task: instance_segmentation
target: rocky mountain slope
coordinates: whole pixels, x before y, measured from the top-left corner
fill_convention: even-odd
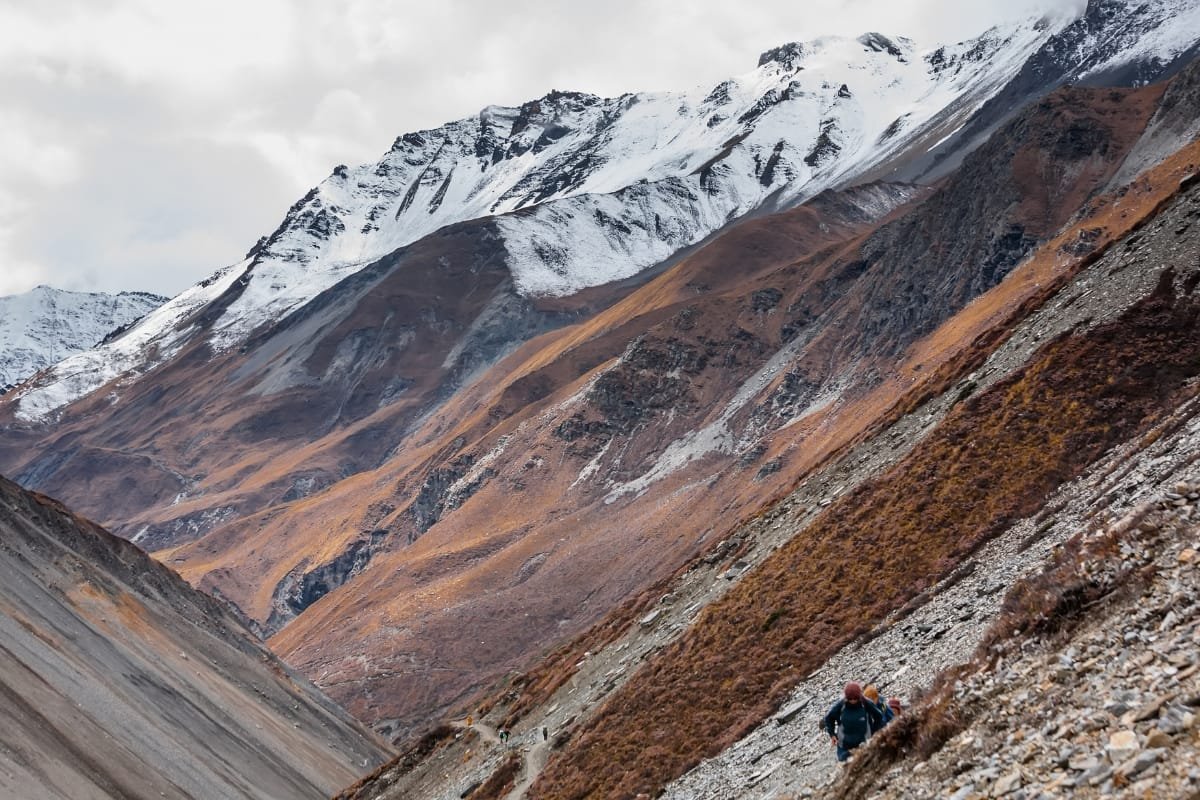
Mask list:
[[[0,390],[5,391],[41,370],[77,353],[93,348],[108,336],[119,334],[119,329],[127,327],[167,301],[165,297],[139,292],[123,292],[115,294],[72,292],[40,286],[24,294],[0,297]]]
[[[325,797],[386,755],[385,747],[316,689],[277,660],[224,605],[199,592],[137,549],[43,496],[32,494],[0,477],[0,697],[0,796],[16,798],[280,798]]]
[[[792,797],[844,790],[847,796],[975,796],[1044,781],[1047,792],[1087,774],[1080,786],[1126,786],[1168,753],[1141,750],[1172,746],[1184,758],[1195,743],[1179,725],[1191,696],[1171,686],[1188,678],[1187,576],[1191,526],[1157,539],[1173,525],[1145,517],[1147,505],[1166,495],[1168,506],[1191,516],[1189,499],[1197,442],[1195,290],[1200,262],[1200,145],[1192,144],[1121,195],[1114,211],[1128,213],[1139,195],[1150,204],[1142,221],[1066,273],[1034,311],[1027,307],[983,343],[967,373],[809,476],[793,493],[660,588],[662,598],[621,612],[477,708],[484,724],[512,726],[519,757],[506,786],[527,789],[530,797],[653,796],[664,788],[668,797]],[[1020,644],[1029,631],[1048,633],[1123,584],[1105,576],[1151,577],[1141,566],[1155,561],[1176,570],[1155,583],[1158,600],[1131,614],[1112,607],[1121,624],[1088,626],[1091,638],[1068,654],[1104,686],[1106,663],[1135,680],[1163,676],[1153,697],[1145,685],[1070,702],[1032,702],[1050,689],[1033,666],[1020,668],[1030,679],[1007,690],[991,667],[998,652],[1008,662],[1041,646]],[[941,690],[913,711],[914,729],[898,725],[835,790],[826,786],[837,774],[832,752],[814,724],[847,679],[867,679],[908,700],[938,684],[937,671],[966,662],[982,640],[985,672],[957,692]],[[508,750],[446,738],[426,744],[426,757],[390,764],[347,797],[502,797],[483,788],[511,762]],[[1036,256],[932,336],[969,329],[981,306],[1003,307],[1036,267]],[[1001,755],[979,759],[972,730],[920,769],[908,760],[887,772],[897,756],[934,750],[974,720]],[[1014,723],[1045,712],[1048,726],[1077,740],[1065,762],[1048,729],[1039,738]],[[1137,737],[1114,757],[1101,751],[1121,716],[1139,717]],[[1055,254],[1093,224],[1085,217],[1040,251]],[[1075,696],[1054,651],[1041,662],[1058,675],[1056,691]],[[1162,653],[1161,672],[1136,673],[1157,658],[1138,652],[1139,641]],[[1158,767],[1171,786],[1187,785],[1187,768]],[[1093,723],[1075,709],[1109,704]],[[1155,181],[1168,199],[1144,195]],[[1158,718],[1163,736],[1147,743]],[[1079,537],[1110,545],[1080,547]]]
[[[1045,574],[1018,586],[1006,602],[1004,624],[991,631],[984,657],[945,680],[938,697],[947,707],[935,712],[932,701],[919,707],[912,723],[884,738],[855,765],[855,778],[843,779],[834,797],[966,798],[1069,795],[1081,797],[1193,797],[1200,786],[1200,748],[1196,734],[1200,693],[1200,664],[1195,647],[1200,615],[1196,576],[1200,528],[1196,522],[1196,483],[1180,480],[1109,527],[1082,534]],[[930,728],[941,725],[936,737],[947,743],[924,761],[896,759]],[[1021,624],[1028,636],[1015,642],[999,640],[1001,633]],[[1077,609],[1081,599],[1089,605],[1086,615]],[[1197,445],[1193,423],[1191,450]]]
[[[1172,197],[1188,168],[1171,153],[1187,141],[1196,114],[1194,69],[1166,83],[1122,88],[1066,87],[990,119],[986,143],[956,134],[1078,23],[1064,18],[999,29],[962,45],[928,50],[876,35],[782,47],[765,55],[754,72],[698,94],[640,95],[608,101],[565,93],[401,139],[378,165],[336,171],[240,264],[189,290],[104,347],[70,360],[0,404],[0,465],[25,484],[61,494],[241,610],[272,636],[271,645],[361,718],[390,734],[412,733],[621,608],[638,607],[676,574],[808,478],[935,396],[971,392],[970,372],[1017,323]],[[1139,77],[1173,74],[1186,54],[1198,3],[1178,3],[1171,16],[1146,15],[1140,4],[1090,3],[1083,20],[1099,42],[1120,34],[1121,49],[1088,65],[1139,63]],[[962,539],[928,548],[913,563],[920,583],[967,554],[1029,500],[1020,496],[953,523]],[[1063,474],[1029,471],[1031,495],[1070,478],[1150,412],[1141,405],[1119,428],[1064,453]],[[960,166],[935,185],[865,179],[897,170],[936,146],[955,153]],[[784,687],[741,683],[756,699],[735,723],[718,714],[696,729],[727,743]],[[517,705],[529,708],[580,660],[570,647],[529,677]],[[686,738],[678,751],[654,757],[662,784],[708,748]],[[1070,59],[1039,67],[1048,87],[1076,75]],[[834,505],[851,487],[828,482],[814,502]],[[867,611],[885,616],[911,587],[908,583]],[[1087,405],[1076,422],[1093,426],[1101,412]],[[770,629],[789,636],[801,613]]]

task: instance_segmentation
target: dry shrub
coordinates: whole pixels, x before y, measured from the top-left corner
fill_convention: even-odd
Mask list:
[[[516,779],[523,766],[523,757],[514,752],[509,754],[497,769],[478,787],[467,796],[469,800],[497,800],[504,797],[515,787]]]
[[[834,800],[852,800],[867,796],[879,776],[900,759],[912,757],[925,761],[972,722],[976,706],[958,702],[954,692],[964,677],[993,665],[996,659],[1019,642],[1030,637],[1064,637],[1090,616],[1088,612],[1101,602],[1144,589],[1153,573],[1121,566],[1119,554],[1122,542],[1134,536],[1139,517],[1120,528],[1112,528],[1087,540],[1077,535],[1060,547],[1042,571],[1016,582],[1005,596],[997,619],[985,632],[971,662],[945,670],[937,676],[929,692],[889,726],[856,756],[850,771],[829,793]]]

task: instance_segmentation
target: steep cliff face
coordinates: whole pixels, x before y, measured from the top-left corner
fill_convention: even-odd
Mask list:
[[[0,478],[0,626],[5,641],[0,650],[0,719],[0,790],[5,796],[51,798],[133,798],[152,797],[277,798],[324,797],[387,754],[383,746],[318,691],[272,656],[224,605],[200,593],[132,545],[75,516],[56,503]]]

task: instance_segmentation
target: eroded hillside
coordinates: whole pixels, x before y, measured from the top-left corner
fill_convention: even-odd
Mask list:
[[[74,515],[44,496],[31,494],[0,477],[0,698],[0,795],[16,798],[274,798],[323,798],[387,755],[385,745],[268,652],[226,606],[200,593],[127,542]]]

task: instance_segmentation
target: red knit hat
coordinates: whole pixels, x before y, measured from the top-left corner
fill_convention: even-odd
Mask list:
[[[844,696],[846,700],[861,701],[863,696],[862,687],[858,682],[851,681],[846,684],[844,690]]]
[[[900,699],[896,697],[893,697],[888,700],[888,705],[894,712],[899,713],[902,708]]]

